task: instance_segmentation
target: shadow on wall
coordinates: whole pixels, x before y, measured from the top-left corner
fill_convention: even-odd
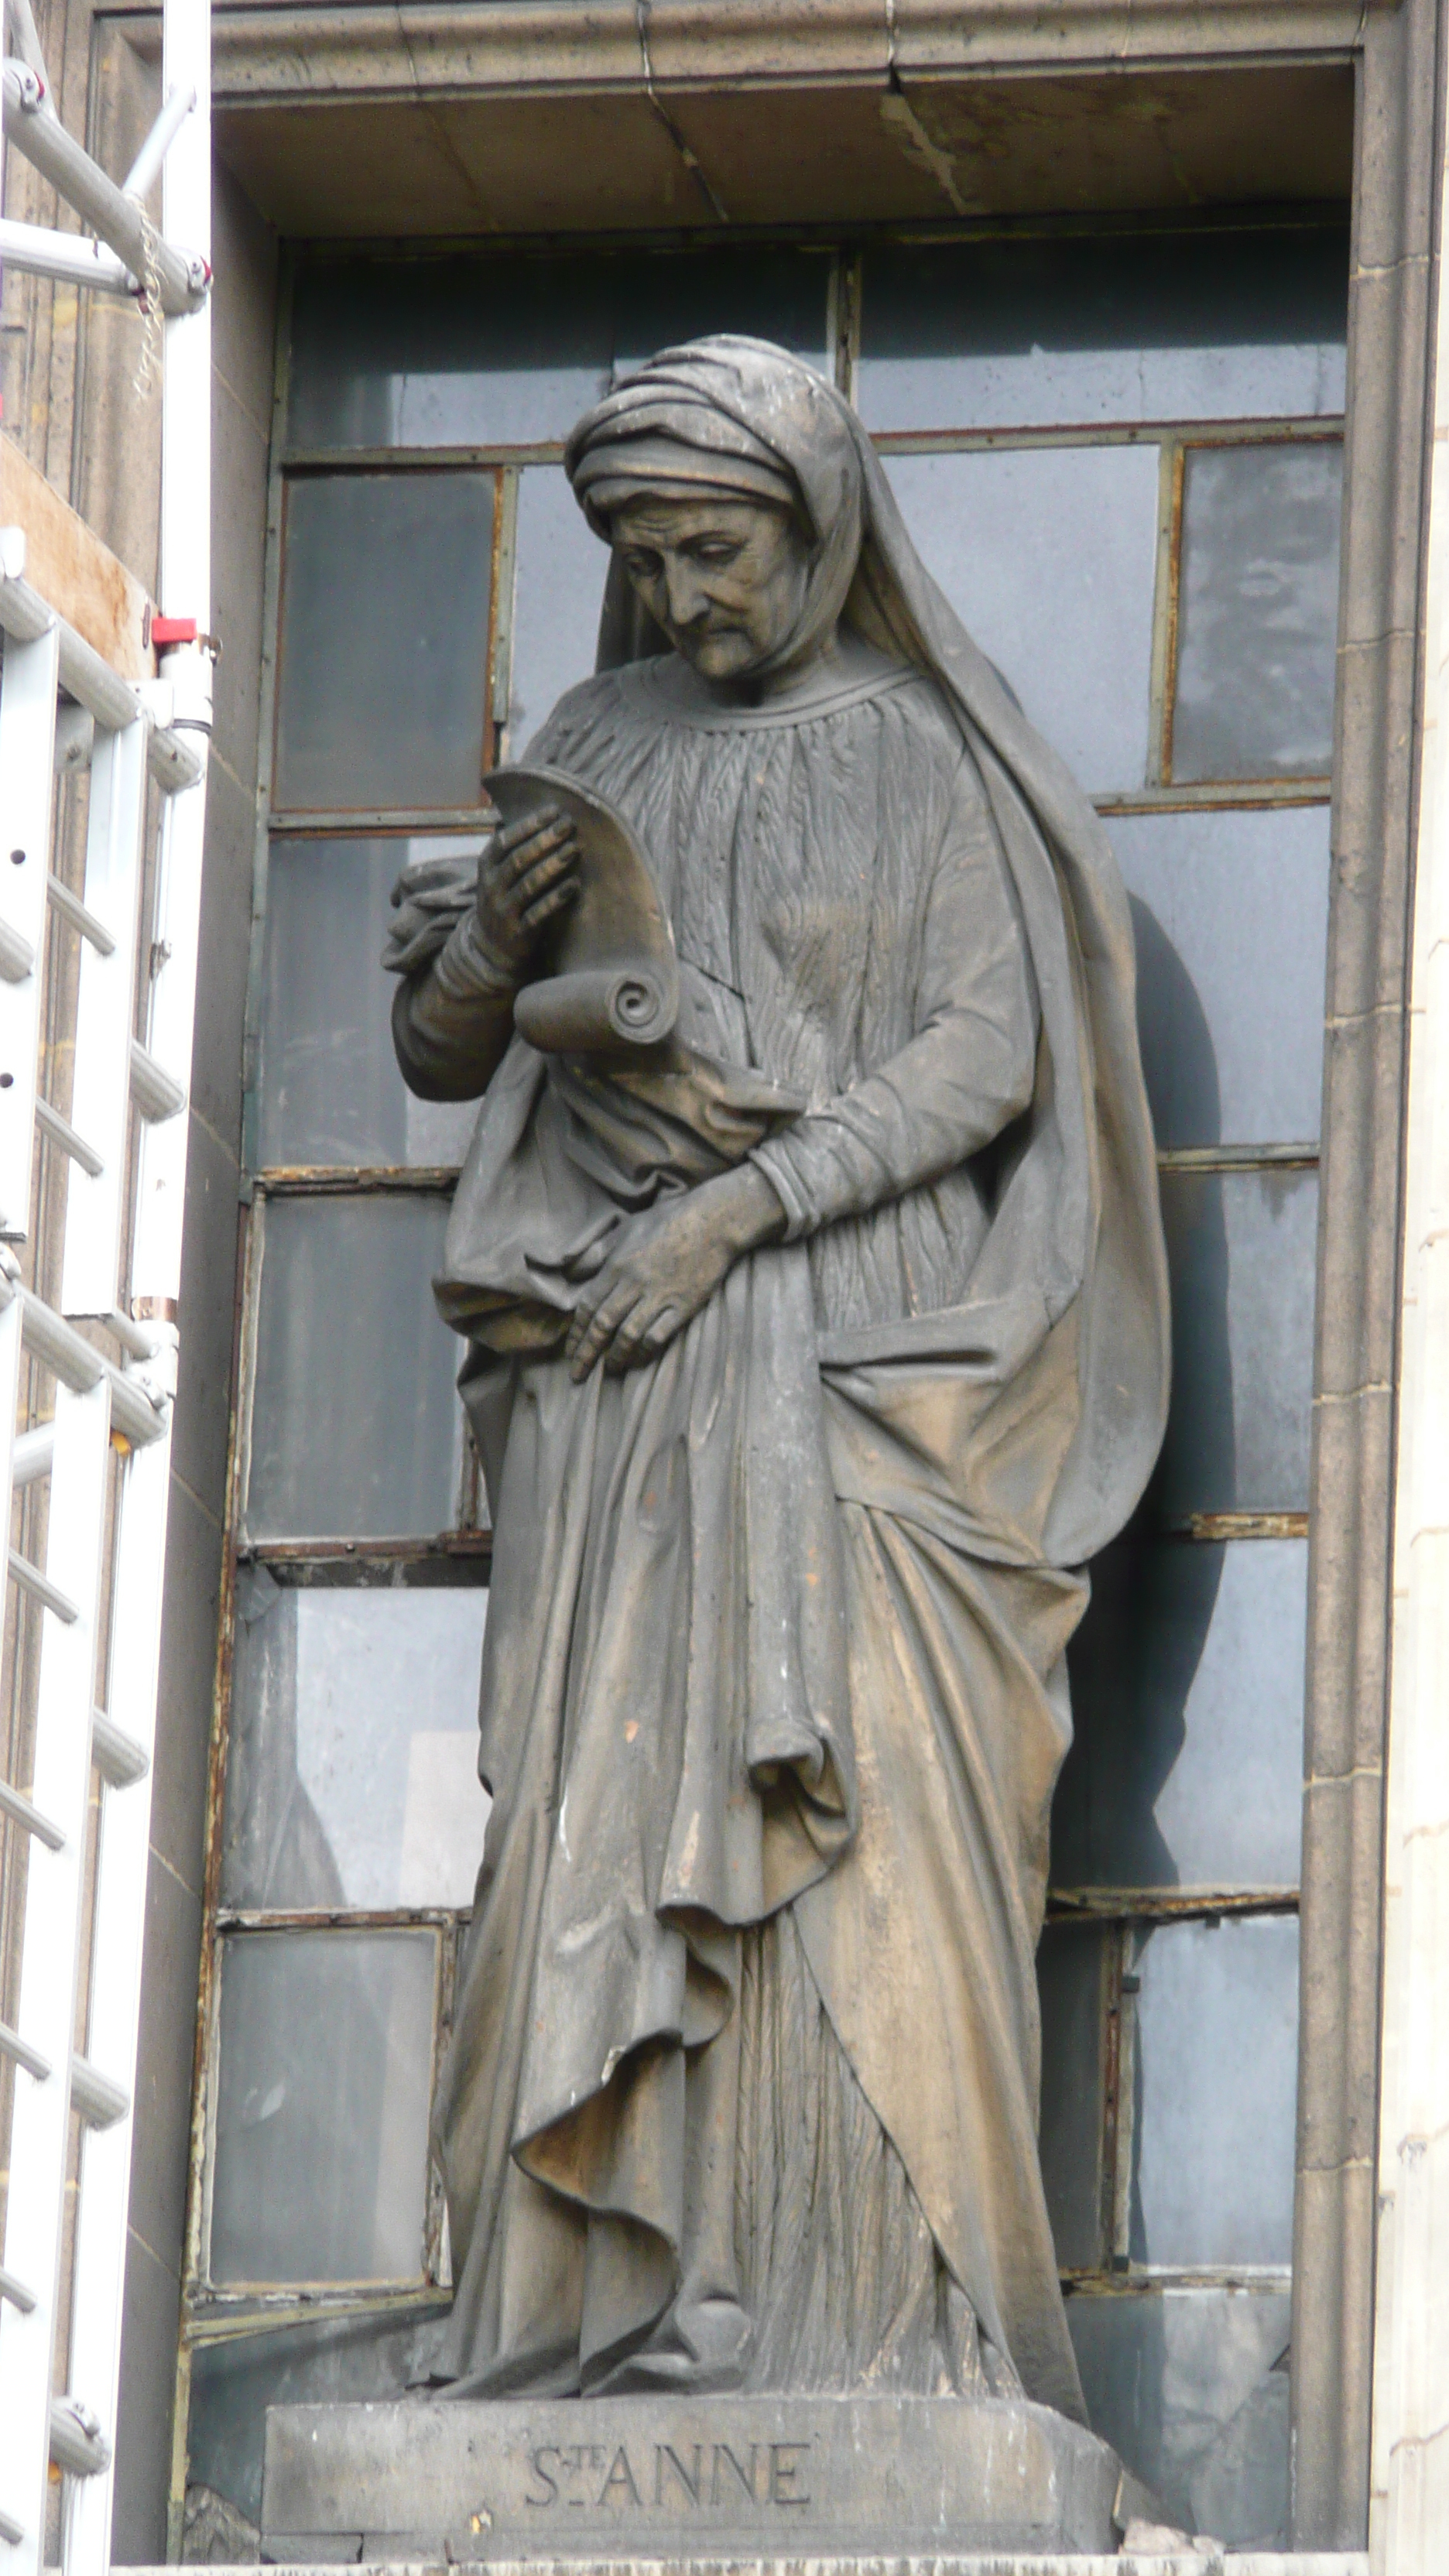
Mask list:
[[[1069,1655],[1075,1735],[1054,1803],[1051,1878],[1055,1887],[1177,1887],[1182,1871],[1156,1820],[1157,1803],[1185,1744],[1187,1704],[1212,1622],[1223,1572],[1223,1549],[1163,1538],[1165,1464],[1160,1466],[1129,1528],[1092,1565],[1092,1600]],[[1171,1211],[1177,1233],[1184,1217],[1192,1228],[1191,1310],[1174,1314],[1175,1377],[1184,1326],[1190,1330],[1194,1389],[1191,1485],[1207,1509],[1235,1491],[1235,1431],[1228,1315],[1228,1245],[1217,1176],[1195,1174]],[[1138,954],[1140,1031],[1149,1091],[1159,1126],[1167,1084],[1194,1097],[1209,1135],[1221,1140],[1218,1079],[1212,1036],[1195,987],[1180,957],[1144,903],[1131,900]]]

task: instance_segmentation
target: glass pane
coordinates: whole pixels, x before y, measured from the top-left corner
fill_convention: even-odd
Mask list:
[[[562,440],[615,377],[660,347],[707,331],[734,330],[767,337],[824,362],[829,259],[818,251],[738,248],[721,251],[405,260],[308,259],[299,268],[293,313],[289,430],[292,449],[369,446],[502,445]]]
[[[1052,1879],[1060,1888],[1256,1887],[1297,1885],[1301,1834],[1307,1547],[1303,1540],[1244,1540],[1223,1545],[1151,1540],[1138,1528],[1094,1563],[1092,1604],[1070,1652],[1075,1742],[1063,1772],[1053,1811]]]
[[[272,1200],[266,1207],[251,1427],[248,1533],[251,1538],[431,1536],[453,1524],[459,1483],[462,1417],[454,1389],[460,1346],[436,1313],[430,1282],[440,1267],[447,1204],[437,1197],[411,1195]]]
[[[1138,962],[1138,1015],[1146,1077],[1160,1146],[1317,1141],[1320,1125],[1329,872],[1329,810],[1324,806],[1249,812],[1184,813],[1110,818],[1108,827],[1132,900]]]
[[[1179,780],[1326,774],[1331,766],[1343,449],[1338,441],[1190,449],[1185,464],[1177,669],[1172,730],[1172,775]]]
[[[420,2279],[422,2273],[437,1937],[430,1930],[328,1931],[229,1934],[219,1944],[220,1986],[216,2136],[211,2211],[211,2278],[219,2284]]]
[[[609,550],[592,534],[576,502],[560,465],[523,469],[519,478],[516,553],[516,585],[512,632],[510,743],[517,757],[564,692],[593,673]]]
[[[1335,414],[1344,403],[1348,250],[1344,226],[1286,231],[1140,235],[1114,240],[1033,240],[872,248],[865,258],[858,395],[862,415],[874,431]]]
[[[1096,1927],[1049,1923],[1039,1946],[1037,1966],[1042,2018],[1042,2060],[1040,2138],[1042,2172],[1059,2266],[1064,2269],[1096,2267],[1104,2260],[1100,2210],[1103,2112],[1101,2050],[1105,1934]]]
[[[483,1588],[380,1590],[282,1587],[262,1565],[239,1573],[222,1901],[242,1908],[471,1906],[489,1804],[477,1776],[479,1675],[488,1596]]]
[[[1292,2248],[1298,2004],[1298,1925],[1295,1916],[1276,1916],[1158,1925],[1142,1934],[1137,1954],[1137,2057],[1131,2254],[1134,2260],[1162,2267],[1289,2264]]]
[[[1152,1489],[1158,1514],[1174,1522],[1194,1513],[1233,1510],[1285,1511],[1307,1509],[1318,1187],[1315,1171],[1269,1168],[1243,1172],[1164,1171],[1162,1200],[1171,1275],[1173,1395],[1164,1452]]]
[[[1066,2307],[1092,2426],[1149,2486],[1177,2526],[1209,2532],[1233,2546],[1288,2547],[1288,2359],[1290,2300],[1286,2290],[1269,2290],[1175,2290],[1109,2295],[1073,2294]]]
[[[477,804],[482,776],[496,478],[490,473],[426,473],[303,477],[287,485],[273,801],[278,810],[433,808]]]
[[[273,2404],[361,2400],[397,2396],[408,2383],[414,2347],[438,2312],[410,2309],[404,2318],[336,2318],[197,2345],[191,2359],[188,2477],[190,2485],[221,2495],[254,2526],[260,2525],[266,2408]]]
[[[1143,446],[975,452],[888,458],[888,476],[924,562],[1031,717],[1091,792],[1140,787],[1146,765],[1158,494],[1156,448]]]
[[[391,890],[408,860],[435,853],[479,851],[482,839],[425,838],[275,839],[268,861],[266,957],[259,1095],[258,1151],[261,1167],[304,1165],[461,1165],[477,1115],[477,1102],[425,1102],[408,1091],[398,1070],[389,1022],[396,979],[384,972],[380,958],[392,921]]]

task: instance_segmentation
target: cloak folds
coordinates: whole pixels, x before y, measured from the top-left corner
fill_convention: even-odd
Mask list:
[[[1138,1058],[1128,908],[1100,822],[964,631],[914,552],[869,441],[839,395],[779,349],[723,337],[662,354],[579,425],[565,461],[596,526],[628,489],[790,493],[811,537],[811,578],[777,691],[754,708],[717,700],[670,656],[609,669],[564,700],[528,755],[581,778],[624,811],[656,869],[715,1098],[513,1044],[488,1089],[449,1228],[439,1302],[471,1344],[463,1382],[484,1455],[497,1532],[480,1760],[496,1796],[436,2116],[458,2286],[435,2372],[474,2390],[691,2385],[978,2386],[986,2375],[1081,2412],[1036,2159],[1036,1976],[1051,1792],[1070,1734],[1063,1654],[1087,1596],[1081,1568],[1131,1513],[1159,1448],[1167,1400],[1167,1298],[1153,1144]],[[575,1389],[558,1353],[579,1279],[627,1212],[751,1153],[787,1210],[785,1242],[750,1255],[657,1361]],[[405,880],[391,961],[407,978],[394,1020],[405,1073],[421,1088],[456,1086],[466,1065],[468,882],[439,879]],[[839,617],[847,648],[828,685],[789,682],[788,665]],[[604,639],[628,646],[615,566]],[[784,2334],[786,2310],[819,2318],[818,2333]]]

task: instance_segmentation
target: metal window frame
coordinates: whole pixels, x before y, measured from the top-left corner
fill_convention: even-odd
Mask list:
[[[289,1200],[362,1199],[380,1195],[450,1201],[458,1175],[453,1167],[388,1167],[380,1188],[369,1171],[345,1178],[329,1171],[320,1188],[302,1173],[288,1176],[288,1185],[277,1192],[269,1174],[254,1174],[241,1271],[242,1328],[234,1389],[233,1434],[237,1471],[232,1541],[237,1560],[321,1566],[339,1558],[396,1561],[445,1553],[486,1558],[491,1551],[490,1532],[477,1518],[480,1485],[461,1403],[455,1411],[456,1471],[452,1489],[453,1519],[440,1530],[371,1534],[355,1538],[326,1531],[288,1535],[254,1533],[249,1525],[248,1508],[259,1328],[266,1249],[266,1206],[273,1195]]]
[[[215,1927],[216,1961],[209,1988],[206,2045],[207,2149],[198,2241],[197,2299],[204,2302],[211,2323],[243,2310],[248,2321],[264,2315],[270,2325],[278,2301],[300,2307],[308,2319],[358,2311],[388,2313],[394,2304],[436,2297],[441,2287],[441,2204],[433,2186],[431,2158],[424,2179],[424,2210],[417,2276],[363,2276],[345,2279],[219,2282],[213,2277],[211,2251],[216,2163],[216,2131],[223,1965],[229,1942],[289,1933],[429,1932],[433,1937],[433,1990],[430,2062],[432,2083],[436,2085],[456,1972],[459,1916],[447,1908],[219,1909]]]
[[[476,826],[488,813],[481,777],[496,763],[498,728],[495,710],[498,667],[508,668],[509,651],[499,643],[500,624],[506,634],[511,618],[511,601],[500,617],[498,585],[505,554],[511,580],[516,491],[509,509],[505,466],[499,458],[474,458],[463,466],[441,465],[425,450],[408,450],[385,462],[372,458],[360,463],[349,454],[303,465],[287,460],[281,478],[275,667],[270,708],[269,782],[276,778],[283,677],[283,634],[286,612],[287,529],[292,489],[301,482],[424,477],[464,472],[492,477],[493,502],[489,549],[490,581],[488,636],[483,677],[481,751],[477,805],[436,809],[395,807],[373,809],[281,807],[269,815],[270,829],[299,833],[336,822],[354,831],[375,820],[383,831],[394,830],[401,815],[461,815]],[[423,821],[417,829],[447,829],[448,825]]]

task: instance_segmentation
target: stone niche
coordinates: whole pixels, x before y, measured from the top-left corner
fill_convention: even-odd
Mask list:
[[[663,2557],[788,2557],[843,2552],[933,2555],[970,2549],[1052,2553],[1114,2552],[1129,2521],[1157,2510],[1105,2443],[1050,2410],[1024,2402],[784,2396],[489,2402],[417,2400],[271,2408],[267,2419],[262,2542],[267,2558],[297,2562]]]

